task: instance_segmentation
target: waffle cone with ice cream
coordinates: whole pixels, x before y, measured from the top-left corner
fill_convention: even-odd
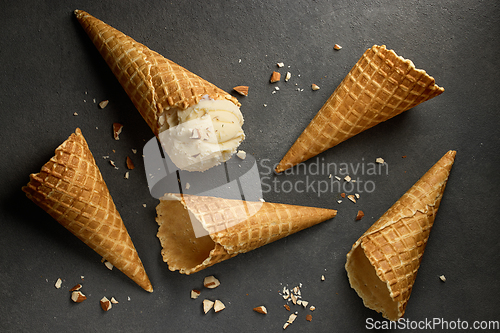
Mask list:
[[[365,52],[325,103],[276,167],[276,172],[281,172],[295,165],[305,161],[363,131],[368,129],[442,93],[444,89],[436,85],[434,79],[423,70],[416,69],[412,61],[399,56],[392,50],[389,50],[384,46],[375,45]]]
[[[84,11],[75,10],[76,17],[136,107],[155,135],[162,141],[161,133],[165,133],[169,146],[167,152],[174,163],[182,169],[193,171],[203,171],[230,158],[245,136],[242,129],[243,118],[239,108],[240,104],[236,98],[209,82],[126,35]]]
[[[159,226],[157,236],[161,243],[163,260],[168,263],[169,269],[173,271],[178,270],[184,274],[191,274],[238,255],[252,250],[332,218],[337,214],[336,210],[263,202],[254,202],[214,197],[173,194],[166,194],[161,200],[157,208],[157,222]],[[200,231],[204,232],[201,236],[197,233]]]
[[[109,192],[81,130],[77,128],[75,132],[55,150],[55,154],[41,169],[39,173],[31,174],[29,183],[22,189],[31,200],[87,245],[125,274],[145,290],[153,292],[152,286],[126,228]]]
[[[355,242],[347,256],[347,261],[345,266],[351,287],[355,290],[362,299],[366,307],[382,313],[383,317],[392,321],[396,321],[403,316],[409,299],[424,252],[443,194],[456,155],[456,151],[449,151]]]

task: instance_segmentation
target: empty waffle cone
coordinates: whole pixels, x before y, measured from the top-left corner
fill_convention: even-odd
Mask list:
[[[337,214],[336,210],[263,202],[253,202],[212,197],[171,194],[167,194],[160,199],[160,203],[157,207],[157,221],[159,228],[157,235],[163,248],[162,252],[163,260],[168,263],[169,269],[173,271],[178,270],[184,274],[191,274],[235,256],[252,250],[332,218]],[[195,230],[201,228],[207,232],[201,237],[196,237]]]
[[[55,154],[41,169],[39,173],[30,175],[30,182],[22,189],[31,200],[87,245],[125,274],[145,290],[152,292],[152,286],[141,261],[123,222],[118,212],[86,141],[78,127],[75,132],[55,150]]]
[[[350,71],[285,155],[276,168],[276,172],[281,172],[295,165],[307,160],[363,131],[391,118],[409,109],[442,93],[444,89],[436,85],[434,79],[423,70],[416,69],[412,61],[398,56],[393,50],[389,50],[384,46],[375,45],[367,50]]]
[[[161,131],[169,128],[168,120],[170,116],[179,110],[184,110],[196,104],[206,96],[213,100],[229,100],[239,108],[240,104],[237,99],[221,89],[154,51],[84,11],[75,10],[76,17],[132,101],[135,106],[157,137]]]
[[[379,219],[357,240],[347,255],[347,261],[345,266],[351,287],[355,290],[363,300],[365,306],[378,312],[391,321],[396,321],[404,315],[405,309],[410,296],[434,220],[436,216],[456,153],[455,151],[449,151]]]

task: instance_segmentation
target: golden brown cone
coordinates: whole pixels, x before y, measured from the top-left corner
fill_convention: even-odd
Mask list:
[[[178,270],[184,274],[190,274],[196,272],[242,253],[247,252],[334,217],[337,212],[336,210],[263,202],[253,202],[202,196],[168,194],[161,198],[157,209],[158,237],[163,248],[162,252],[163,260],[168,263],[169,269],[173,271]],[[199,227],[209,232],[204,236],[197,238],[193,229]]]
[[[55,155],[41,169],[39,173],[30,175],[30,182],[22,189],[30,199],[91,248],[125,274],[145,290],[152,292],[152,286],[141,261],[105,183],[84,137],[78,127],[75,132],[55,150]]]
[[[442,93],[444,89],[436,85],[434,79],[423,70],[416,69],[412,62],[399,56],[392,50],[387,50],[385,46],[374,46],[367,50],[350,71],[285,155],[276,168],[276,172],[281,172],[295,165],[305,161],[361,132],[374,126]]]
[[[165,117],[160,117],[165,113],[174,112],[185,109],[198,103],[203,96],[207,95],[214,100],[229,100],[237,106],[241,106],[237,99],[226,92],[159,54],[151,50],[147,47],[84,11],[75,10],[76,17],[134,104],[153,132],[157,136],[165,121]]]
[[[456,153],[450,150],[381,217],[358,239],[347,255],[347,261],[345,266],[351,286],[363,300],[366,307],[381,312],[384,317],[395,322],[403,316],[421,261],[431,229],[433,225]]]

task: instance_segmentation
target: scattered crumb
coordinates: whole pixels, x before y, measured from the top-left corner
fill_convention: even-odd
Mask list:
[[[198,290],[195,289],[191,290],[191,298],[194,299],[198,298],[200,296],[201,292]]]
[[[270,81],[272,83],[279,82],[281,77],[281,74],[279,72],[273,71],[271,76]]]
[[[346,197],[346,193],[342,192],[341,195],[342,198],[345,198]]]
[[[204,300],[203,301],[203,310],[205,314],[209,312],[212,307],[213,307],[214,303],[213,301],[206,299]]]
[[[446,277],[444,275],[440,275],[442,276],[439,276],[440,280],[444,282],[446,281]]]
[[[354,195],[348,195],[348,199],[352,201],[354,203],[356,203],[356,200]]]
[[[309,302],[307,301],[302,301],[302,305],[305,309],[306,308]]]
[[[314,311],[316,309],[315,306],[310,306],[309,310],[312,311]]]
[[[290,306],[286,304],[284,306],[287,311],[290,311]]]
[[[261,314],[267,314],[267,310],[265,306],[260,306],[253,308],[253,311],[257,312]]]
[[[265,202],[266,201],[262,198],[259,198],[260,203],[261,202]]]
[[[225,309],[225,305],[219,300],[216,300],[213,307],[214,307],[214,310],[216,313],[221,311]]]
[[[109,101],[110,100],[104,100],[100,102],[99,105],[100,108],[103,109],[108,105]]]
[[[109,160],[109,162],[115,169],[119,169],[118,168],[113,160]]]
[[[275,89],[277,91],[281,90],[280,89],[280,88],[276,86]]]
[[[339,45],[337,44],[336,44],[332,47],[336,50],[339,50],[343,48]]]
[[[110,302],[114,304],[118,304],[119,303],[113,296],[110,301]]]
[[[344,180],[348,182],[350,182],[352,178],[348,175],[344,177]]]
[[[74,116],[78,116],[78,113],[76,112],[73,113]]]
[[[342,179],[338,176],[335,176],[336,180],[340,180],[339,181]]]
[[[185,185],[185,189],[187,190],[190,189],[190,185],[191,187],[190,183],[186,183]]]
[[[279,62],[278,61],[277,66],[280,68],[284,67],[284,63],[283,62]]]
[[[247,86],[237,86],[232,89],[234,90],[239,93],[239,94],[244,96],[248,96],[249,87]]]
[[[71,295],[71,300],[76,303],[78,303],[82,302],[88,298],[81,292],[79,291],[73,291]]]
[[[112,307],[112,305],[110,301],[104,296],[100,301],[101,308],[105,311],[107,311],[111,309]]]
[[[55,284],[55,286],[57,289],[61,288],[62,282],[63,281],[59,278],[58,278]]]
[[[291,323],[295,322],[294,321],[297,317],[297,315],[293,313],[291,315],[290,313],[289,319],[286,321],[291,324]]]
[[[119,136],[122,131],[123,127],[123,125],[119,123],[113,123],[113,136],[115,140],[119,140]]]
[[[310,314],[306,315],[306,320],[310,322],[311,320],[312,322],[312,316],[313,315]]]
[[[208,276],[204,278],[204,287],[211,289],[213,289],[219,286],[220,285],[220,281],[213,276]]]
[[[146,204],[144,202],[143,207],[146,207]]]
[[[113,264],[108,261],[105,261],[104,263],[106,267],[110,270],[114,269],[113,268]]]
[[[383,164],[385,162],[383,158],[379,157],[380,158],[376,158],[376,163]]]
[[[408,156],[404,155],[403,154],[402,158],[406,158]]]
[[[127,171],[124,176],[125,179],[129,179],[129,171]]]
[[[323,274],[321,277],[321,281],[325,281],[325,277]]]
[[[132,161],[128,155],[126,158],[126,165],[129,170],[133,170],[135,167]]]
[[[283,325],[283,329],[286,329],[290,324],[287,322]]]
[[[138,153],[137,152],[137,149],[131,149],[134,154]]]
[[[71,291],[77,291],[81,289],[82,287],[82,285],[80,284],[78,284],[76,285],[69,290],[69,291],[73,292]]]
[[[312,90],[315,91],[320,89],[321,88],[317,85],[313,83],[311,86]]]
[[[364,216],[364,212],[362,210],[358,210],[356,218],[357,221],[362,219]]]
[[[287,72],[285,76],[285,79],[284,79],[286,82],[290,80],[291,76],[291,73],[289,72]]]
[[[238,155],[236,156],[243,160],[246,158],[246,152],[242,150],[239,150],[236,155]]]
[[[360,198],[360,195],[357,193],[354,194],[357,200],[358,199]]]

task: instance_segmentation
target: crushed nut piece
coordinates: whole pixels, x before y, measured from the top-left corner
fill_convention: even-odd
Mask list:
[[[71,297],[72,301],[76,303],[78,303],[82,302],[88,298],[85,295],[79,291],[73,291]]]
[[[108,105],[109,101],[110,100],[104,100],[100,102],[99,105],[100,108],[103,109]]]
[[[335,44],[333,48],[336,50],[339,50],[343,48],[339,45],[337,44]]]
[[[296,298],[295,294],[292,293],[290,296],[293,303],[294,304],[298,303],[297,302],[297,296]]]
[[[187,190],[191,187],[190,183],[186,183],[185,185],[185,189]]]
[[[291,324],[297,317],[297,315],[293,313],[291,314],[290,315],[288,320],[286,321]]]
[[[272,83],[279,82],[280,80],[281,74],[279,72],[273,71],[271,76],[270,81]]]
[[[277,66],[281,68],[284,67],[284,63],[283,62],[279,62],[278,61]]]
[[[248,86],[237,86],[232,89],[234,90],[240,94],[244,96],[248,96],[248,92],[249,88]]]
[[[254,311],[259,313],[262,314],[267,314],[267,310],[265,306],[260,306],[253,308]]]
[[[286,329],[290,324],[287,322],[283,325],[283,329]]]
[[[302,301],[302,305],[305,309],[306,308],[309,302],[307,301]]]
[[[356,220],[361,220],[364,216],[364,212],[362,210],[358,210],[356,218]]]
[[[73,113],[74,116],[78,116],[78,113],[76,112]]]
[[[209,312],[212,307],[213,307],[214,303],[213,301],[206,299],[204,299],[203,302],[203,310],[205,314]]]
[[[113,135],[115,140],[119,140],[119,136],[122,131],[123,127],[123,125],[119,123],[113,123]]]
[[[201,292],[198,290],[195,289],[191,290],[191,298],[194,299],[198,298],[200,296]]]
[[[109,160],[109,162],[115,169],[119,169],[118,168],[113,160]]]
[[[309,309],[310,311],[314,311],[316,309],[315,306],[311,306]]]
[[[360,198],[360,195],[357,193],[354,194],[357,200],[358,199]]]
[[[206,276],[204,280],[204,286],[207,288],[212,289],[217,287],[220,285],[220,281],[213,276]]]
[[[105,311],[107,311],[111,309],[112,307],[112,305],[110,301],[105,297],[103,297],[100,301],[101,308]]]
[[[291,76],[291,73],[289,72],[287,72],[285,76],[285,79],[284,79],[286,82],[290,80]]]
[[[342,200],[337,200],[338,204],[342,203]]]
[[[403,154],[402,158],[406,158],[408,156],[404,155]]]
[[[384,159],[379,157],[380,158],[376,158],[376,163],[383,164],[385,162]]]
[[[338,176],[335,176],[336,180],[340,181],[342,179]]]
[[[319,90],[320,88],[318,85],[314,84],[312,84],[311,87],[313,91]]]
[[[352,178],[348,175],[346,176],[345,176],[344,180],[348,182],[350,182]]]
[[[290,306],[286,304],[284,306],[287,311],[290,311]]]
[[[239,150],[236,155],[238,157],[243,160],[246,158],[246,152],[242,150]]]
[[[321,281],[325,281],[325,277],[323,274],[321,277]]]
[[[71,291],[77,291],[81,289],[82,287],[82,285],[80,284],[78,284],[76,285],[69,290],[69,291],[73,292]]]
[[[127,171],[124,176],[125,179],[129,179],[129,171]]]
[[[126,165],[129,170],[133,170],[135,167],[130,157],[128,155],[126,158]]]
[[[352,201],[354,203],[356,203],[356,200],[354,195],[348,195],[348,199]]]
[[[110,270],[114,269],[113,268],[113,264],[108,261],[105,261],[104,263],[106,267]]]
[[[119,303],[113,296],[110,301],[112,304],[118,304]]]
[[[342,192],[341,195],[342,198],[345,198],[346,197],[346,193]]]
[[[57,289],[61,288],[62,282],[63,281],[59,278],[58,278],[55,284],[55,286]]]
[[[439,276],[440,280],[444,282],[446,281],[446,277],[444,275],[440,275],[442,276]]]
[[[311,320],[312,322],[312,315],[308,314],[307,316],[306,314],[306,320],[310,322]]]
[[[225,305],[219,300],[216,300],[214,304],[214,310],[216,313],[221,311],[225,309]]]

